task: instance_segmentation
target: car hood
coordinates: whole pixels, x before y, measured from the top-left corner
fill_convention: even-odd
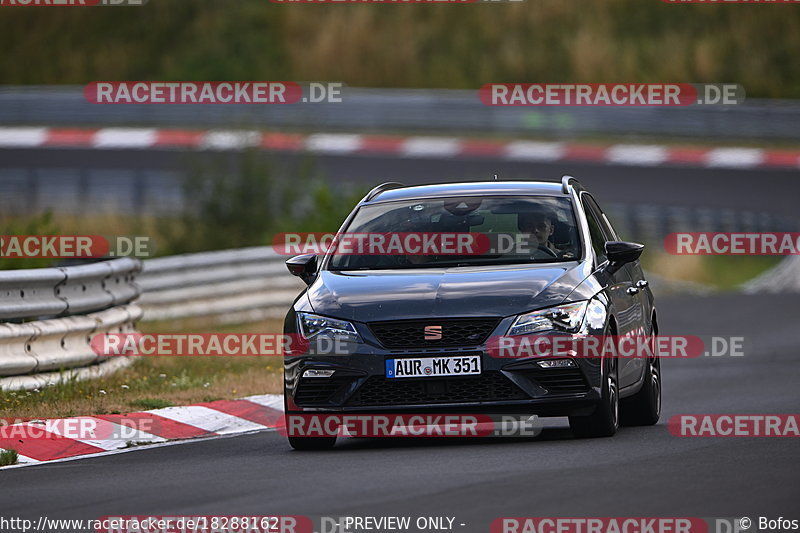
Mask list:
[[[359,322],[436,317],[467,317],[508,316],[561,303],[590,274],[583,262],[569,262],[560,264],[445,268],[434,268],[337,272],[323,270],[307,292],[310,304],[316,313]]]

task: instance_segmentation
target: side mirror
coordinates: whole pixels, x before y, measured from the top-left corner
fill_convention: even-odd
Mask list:
[[[317,268],[317,254],[305,254],[293,257],[287,260],[285,263],[290,273],[301,278],[309,286],[316,276]]]
[[[644,245],[632,242],[616,241],[610,241],[605,243],[605,247],[606,255],[609,261],[609,265],[606,270],[612,274],[620,269],[624,265],[638,260],[644,250]]]

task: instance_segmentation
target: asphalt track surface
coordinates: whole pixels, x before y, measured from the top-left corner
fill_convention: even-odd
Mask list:
[[[464,439],[391,440],[345,439],[331,452],[293,452],[280,434],[268,432],[11,470],[2,473],[2,514],[6,516],[94,518],[105,515],[271,514],[455,516],[459,531],[488,531],[489,522],[500,516],[608,516],[791,517],[798,514],[800,459],[798,440],[791,438],[681,438],[670,435],[665,424],[670,415],[689,413],[793,413],[800,404],[800,360],[797,353],[796,296],[758,296],[728,295],[703,298],[677,297],[661,300],[659,309],[664,333],[746,335],[748,348],[744,357],[664,361],[664,410],[662,421],[655,427],[623,428],[614,438],[577,440],[565,426],[545,430],[539,437],[519,440],[496,439],[476,441]]]
[[[639,203],[694,207],[725,208],[771,212],[775,215],[797,217],[797,199],[800,193],[800,169],[738,169],[679,166],[644,167],[583,162],[566,162],[546,163],[483,158],[408,158],[393,156],[355,155],[307,155],[295,153],[265,153],[261,156],[273,163],[279,175],[289,178],[310,158],[321,175],[335,183],[351,182],[371,186],[386,181],[398,181],[409,184],[482,179],[492,179],[495,173],[502,179],[535,179],[558,180],[564,173],[575,176],[594,193],[601,205],[609,203]],[[39,168],[154,170],[181,172],[206,165],[228,165],[234,170],[240,156],[236,153],[189,152],[161,150],[0,149],[0,168]]]
[[[0,471],[0,516],[37,518],[41,516],[92,519],[107,515],[366,515],[455,516],[456,531],[485,532],[493,519],[503,516],[665,516],[798,518],[800,495],[800,447],[794,438],[678,438],[667,432],[666,421],[675,414],[709,413],[750,414],[797,413],[800,406],[800,333],[797,327],[797,295],[754,295],[674,296],[657,298],[662,334],[745,336],[746,356],[663,361],[664,405],[661,422],[655,427],[623,428],[614,438],[581,440],[573,438],[563,418],[537,438],[476,440],[462,439],[393,440],[343,439],[331,452],[293,452],[280,434],[269,432],[141,450],[123,454]],[[495,171],[543,176],[572,172],[584,179],[602,200],[624,202],[644,198],[657,202],[747,207],[796,214],[798,172],[647,168],[580,165],[540,165],[479,161],[412,161],[354,157],[324,157],[319,162],[336,179],[398,178],[412,173],[417,181],[431,181],[436,175],[473,177]],[[80,157],[79,151],[59,152],[58,157]]]

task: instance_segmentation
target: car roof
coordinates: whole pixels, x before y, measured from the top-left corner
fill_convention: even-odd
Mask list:
[[[402,200],[410,200],[439,197],[466,196],[521,195],[559,196],[563,197],[568,195],[564,193],[560,182],[542,181],[479,181],[477,182],[467,182],[445,183],[411,186],[402,186],[396,183],[394,188],[376,191],[363,203],[368,204]]]

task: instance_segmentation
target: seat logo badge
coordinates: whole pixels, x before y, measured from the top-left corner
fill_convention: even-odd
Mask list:
[[[424,334],[424,339],[428,341],[437,340],[442,340],[442,326],[438,325],[431,325],[424,328],[425,336]]]

